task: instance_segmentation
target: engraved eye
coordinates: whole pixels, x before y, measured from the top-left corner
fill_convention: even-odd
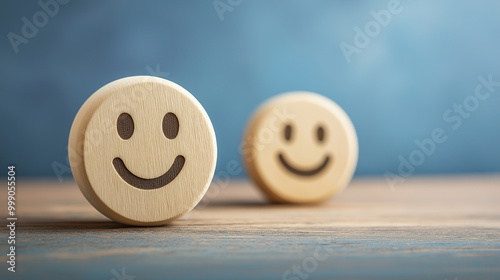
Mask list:
[[[284,132],[284,137],[286,141],[291,141],[292,135],[292,126],[289,124],[288,123],[285,127]]]
[[[120,137],[125,140],[129,139],[132,135],[134,131],[134,123],[132,117],[127,113],[121,113],[117,120],[117,131]]]
[[[316,134],[318,135],[316,135],[319,142],[322,143],[324,141],[325,137],[325,133],[324,129],[321,125],[317,127]]]
[[[179,129],[179,123],[178,119],[176,115],[172,113],[167,113],[164,117],[162,126],[164,135],[169,139],[173,139],[177,136]]]

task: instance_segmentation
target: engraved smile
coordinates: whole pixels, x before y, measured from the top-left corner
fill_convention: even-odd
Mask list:
[[[301,176],[312,176],[317,174],[326,168],[326,167],[330,161],[330,156],[326,155],[322,163],[318,165],[318,166],[311,169],[305,170],[294,167],[287,161],[282,153],[278,153],[278,158],[282,166],[292,173]]]
[[[115,169],[122,179],[134,187],[145,190],[151,190],[160,188],[165,186],[175,179],[183,168],[185,162],[185,158],[179,154],[175,159],[174,162],[167,172],[160,176],[155,178],[149,179],[145,179],[137,176],[128,170],[121,158],[117,157],[113,159],[113,165]]]

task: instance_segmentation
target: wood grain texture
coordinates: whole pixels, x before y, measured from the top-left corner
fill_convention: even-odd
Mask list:
[[[74,178],[84,195],[95,208],[113,220],[130,225],[160,225],[176,219],[188,212],[200,201],[210,184],[215,168],[217,153],[215,134],[209,118],[202,106],[190,93],[175,83],[157,77],[140,76],[124,78],[113,82],[101,88],[86,101],[76,116],[71,130],[69,142],[69,157]]]
[[[0,270],[0,279],[117,279],[113,271],[121,274],[122,268],[137,279],[303,279],[295,274],[285,274],[297,265],[312,279],[500,279],[500,176],[482,177],[425,178],[411,178],[392,193],[384,179],[355,179],[345,191],[326,203],[317,205],[291,205],[269,204],[255,186],[247,182],[232,181],[225,187],[213,185],[207,193],[204,202],[182,218],[162,227],[129,227],[110,221],[88,204],[73,182],[64,183],[18,180],[18,272],[14,275]],[[310,267],[315,258],[318,265],[308,273],[302,266]],[[5,201],[6,193],[0,191],[0,200]],[[4,241],[0,248],[5,252],[7,247]]]
[[[356,167],[358,155],[358,146],[357,137],[352,122],[344,111],[336,103],[325,97],[311,92],[292,92],[277,96],[267,101],[256,110],[249,123],[243,139],[243,156],[248,173],[255,183],[262,188],[271,199],[277,202],[292,203],[312,203],[324,201],[342,190],[350,182]]]

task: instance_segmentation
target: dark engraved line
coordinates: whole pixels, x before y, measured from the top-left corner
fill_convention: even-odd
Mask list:
[[[149,190],[157,189],[162,187],[168,184],[175,179],[182,169],[185,163],[185,159],[182,155],[177,156],[172,165],[168,171],[162,175],[158,177],[150,179],[145,179],[137,176],[128,170],[124,163],[122,159],[118,157],[113,160],[113,164],[115,169],[122,179],[132,186],[140,189]]]
[[[323,170],[328,164],[330,160],[330,156],[326,156],[322,164],[315,168],[308,170],[301,170],[294,167],[289,164],[284,157],[282,153],[279,153],[278,156],[280,163],[289,171],[297,175],[302,176],[312,176],[317,174]]]

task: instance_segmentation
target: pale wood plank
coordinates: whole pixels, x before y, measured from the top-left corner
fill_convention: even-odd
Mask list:
[[[215,279],[281,279],[284,272],[314,256],[314,251],[329,252],[326,260],[317,262],[317,268],[309,274],[310,279],[330,279],[334,277],[346,279],[374,278],[385,279],[499,279],[500,272],[500,176],[478,176],[476,177],[412,178],[392,192],[383,179],[357,179],[339,196],[325,204],[299,206],[268,204],[257,188],[244,181],[231,181],[226,188],[211,187],[207,195],[209,202],[206,206],[197,208],[182,219],[163,227],[144,228],[123,226],[110,221],[90,206],[73,182],[58,183],[47,181],[32,181],[22,180],[18,182],[19,224],[18,230],[19,246],[19,271],[15,276],[25,278],[111,279],[113,268],[120,272],[122,267],[137,279],[189,279],[195,277]],[[5,270],[0,273],[1,279],[12,279],[3,277]],[[5,193],[1,193],[1,199],[5,201]],[[288,280],[298,276],[289,275]]]

